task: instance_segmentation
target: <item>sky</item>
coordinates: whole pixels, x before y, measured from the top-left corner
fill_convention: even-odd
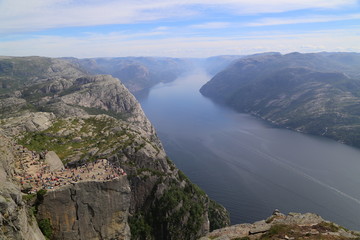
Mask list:
[[[334,52],[360,52],[360,0],[0,0],[0,55],[11,56],[75,57],[79,58],[100,57],[149,56],[184,57],[205,57],[221,55],[244,55],[265,52],[319,52],[323,51]]]

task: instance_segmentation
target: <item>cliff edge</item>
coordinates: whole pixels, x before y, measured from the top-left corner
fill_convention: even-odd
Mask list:
[[[45,240],[45,238],[39,228],[38,228],[36,220],[27,207],[24,200],[18,184],[13,178],[14,172],[13,165],[17,157],[17,151],[13,148],[14,142],[8,138],[0,131],[0,205],[0,239],[4,240],[11,239],[43,240]]]
[[[343,240],[348,239],[360,239],[360,232],[356,232],[348,230],[334,223],[325,220],[316,214],[308,213],[303,214],[297,213],[290,213],[287,215],[282,214],[276,209],[273,214],[268,219],[256,222],[252,224],[240,224],[216,230],[199,239],[200,240],[230,240],[239,239],[243,240],[268,239],[285,239],[289,240],[302,239],[333,239],[331,240],[339,239]]]

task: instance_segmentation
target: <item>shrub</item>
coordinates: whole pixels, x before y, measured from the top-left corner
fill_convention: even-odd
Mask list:
[[[38,224],[40,229],[44,235],[47,239],[51,239],[52,235],[52,230],[53,232],[52,227],[50,221],[50,219],[43,219],[38,222]]]

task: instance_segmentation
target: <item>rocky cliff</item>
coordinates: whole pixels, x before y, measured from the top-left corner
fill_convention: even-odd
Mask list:
[[[259,55],[245,57],[237,61],[225,70],[219,73],[200,89],[201,93],[217,101],[230,106],[241,112],[247,112],[260,117],[274,124],[303,132],[329,137],[350,145],[360,146],[360,112],[358,106],[360,99],[359,91],[360,87],[360,55],[355,53],[327,53],[307,54],[293,53],[284,55],[273,53],[275,54]]]
[[[14,171],[13,166],[16,159],[18,157],[17,152],[14,148],[14,142],[10,139],[4,136],[5,135],[0,131],[0,151],[1,155],[0,160],[0,239],[6,240],[11,239],[46,240],[36,223],[36,219],[30,212],[25,203],[19,186],[13,179]]]
[[[323,219],[318,215],[310,213],[303,214],[297,213],[290,213],[287,215],[282,214],[277,210],[275,210],[272,216],[265,220],[259,221],[252,224],[240,224],[216,230],[208,234],[204,237],[200,238],[200,240],[230,240],[239,239],[243,240],[268,239],[286,239],[290,240],[301,239],[324,239],[322,240],[330,239],[334,240],[337,239],[341,240],[350,239],[360,239],[360,232],[356,232],[348,230],[338,225]]]
[[[130,239],[130,229],[127,221],[130,202],[130,188],[126,176],[112,181],[100,182],[102,181],[91,181],[81,182],[48,192],[44,196],[41,203],[38,208],[38,218],[44,220],[49,219],[50,221],[53,233],[53,239],[86,240],[109,239]]]
[[[36,57],[22,58],[3,57],[0,61],[0,107],[1,128],[7,136],[13,140],[22,152],[21,157],[11,166],[15,173],[15,185],[25,193],[26,204],[31,208],[46,236],[57,239],[129,239],[130,233],[132,239],[194,239],[213,229],[227,225],[229,220],[226,210],[208,198],[206,194],[186,178],[167,157],[154,129],[144,114],[139,104],[119,80],[107,75],[89,76],[79,68],[63,60]],[[68,168],[51,172],[50,168],[44,160],[47,151],[53,151]],[[98,161],[105,159],[109,165],[103,166],[102,171],[96,168]],[[118,176],[117,168],[125,172],[126,176]],[[111,203],[108,207],[103,203]]]

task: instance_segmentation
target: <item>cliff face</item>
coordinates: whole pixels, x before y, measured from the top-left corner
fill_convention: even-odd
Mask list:
[[[283,55],[277,54],[250,56],[240,59],[225,70],[219,73],[199,90],[202,94],[234,108],[239,111],[251,113],[277,125],[303,132],[329,137],[350,145],[360,146],[359,116],[360,112],[358,106],[360,99],[359,91],[360,87],[359,69],[360,55],[351,53],[327,53],[307,54],[294,53]]]
[[[19,182],[27,181],[22,186],[22,190],[29,193],[25,197],[29,206],[35,209],[37,219],[43,232],[55,239],[128,239],[130,230],[132,239],[196,239],[211,229],[227,225],[229,220],[226,210],[208,198],[206,194],[188,180],[167,157],[154,129],[144,114],[139,104],[119,80],[107,75],[88,76],[76,67],[60,60],[41,58],[9,58],[0,62],[4,66],[0,74],[0,80],[4,83],[0,93],[1,119],[1,127],[8,136],[16,139],[21,149],[25,147],[23,160],[14,164],[30,171],[19,170],[16,176]],[[96,176],[70,173],[100,159],[106,159],[113,168],[126,170],[127,175],[118,180],[118,176],[112,176],[109,181],[105,171]],[[42,157],[46,151],[54,151],[68,168],[65,172],[47,172],[48,167]],[[51,189],[45,195],[43,191],[34,198],[32,191],[43,187]],[[109,207],[104,206],[107,202],[111,203]]]
[[[49,219],[53,230],[54,239],[84,240],[109,239],[130,239],[130,229],[127,221],[130,202],[130,188],[126,176],[119,179],[105,182],[98,182],[94,181],[82,182],[56,190],[50,191],[45,194],[42,202],[39,206],[39,210],[38,219]]]
[[[22,194],[18,185],[13,179],[14,170],[12,166],[18,156],[16,151],[13,147],[13,142],[8,138],[4,136],[2,132],[0,132],[0,207],[0,239],[8,240],[7,239],[45,240],[45,239],[37,225],[35,217],[30,212],[22,198]]]

